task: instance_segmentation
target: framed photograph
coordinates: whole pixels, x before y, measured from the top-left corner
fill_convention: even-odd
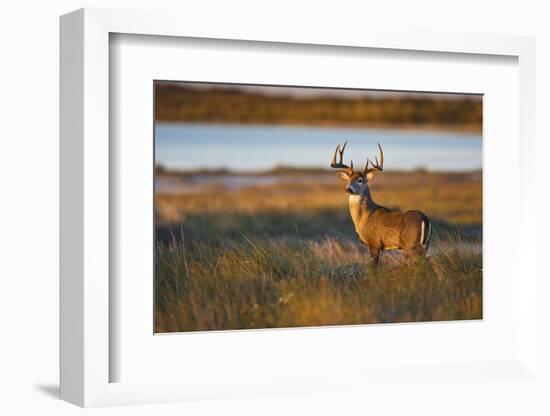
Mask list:
[[[169,14],[84,9],[61,17],[61,397],[80,406],[93,406],[340,391],[383,391],[416,383],[426,386],[463,382],[480,389],[500,383],[536,383],[536,272],[529,242],[535,240],[534,216],[526,215],[533,190],[527,170],[535,138],[531,118],[534,113],[534,39],[504,35],[361,32],[326,38],[323,32],[284,31],[268,25],[235,35],[229,24],[213,27]],[[520,213],[510,227],[510,212]]]
[[[211,83],[155,81],[155,198],[155,333],[200,331],[482,319],[482,95]]]

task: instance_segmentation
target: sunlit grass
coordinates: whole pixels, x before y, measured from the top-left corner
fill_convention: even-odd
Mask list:
[[[420,209],[434,221],[434,230],[428,257],[412,263],[396,252],[384,253],[379,269],[372,266],[368,253],[358,242],[349,214],[343,183],[334,178],[334,184],[325,181],[315,184],[301,182],[228,190],[222,187],[211,187],[192,194],[156,195],[157,229],[155,288],[155,325],[158,332],[261,328],[474,319],[482,318],[482,257],[481,244],[482,192],[480,180],[468,175],[417,172],[381,175],[372,185],[372,195],[378,203],[403,210]]]
[[[331,174],[319,174],[319,183],[301,183],[298,175],[295,183],[287,183],[268,186],[259,186],[230,190],[220,186],[195,193],[171,195],[167,194],[157,194],[156,199],[157,220],[160,224],[184,222],[187,215],[228,215],[285,214],[294,213],[303,215],[332,212],[338,216],[347,214],[348,207],[347,198],[344,192],[344,183]],[[372,184],[371,189],[374,200],[382,205],[403,210],[418,209],[423,211],[432,218],[455,224],[480,224],[482,220],[482,189],[480,180],[469,175],[444,173],[440,174],[421,172],[394,173],[388,172],[376,178]]]
[[[444,320],[481,319],[482,295],[482,264],[479,246],[446,244],[426,258],[414,263],[388,253],[379,269],[374,268],[362,249],[353,243],[331,239],[318,242],[299,240],[260,240],[245,238],[224,244],[202,243],[187,244],[180,239],[167,244],[159,242],[157,246],[156,297],[156,332],[163,332],[356,324]]]

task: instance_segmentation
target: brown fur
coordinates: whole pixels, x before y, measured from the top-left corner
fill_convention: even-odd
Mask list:
[[[358,172],[350,170],[338,172],[338,176],[347,182],[346,190],[350,194],[349,201],[350,212],[355,228],[361,242],[368,247],[375,264],[377,265],[382,251],[393,249],[403,250],[407,255],[416,257],[425,254],[428,246],[431,229],[430,221],[426,215],[420,211],[413,211],[401,212],[392,210],[374,203],[367,183],[374,179],[374,172],[365,170],[365,172]]]

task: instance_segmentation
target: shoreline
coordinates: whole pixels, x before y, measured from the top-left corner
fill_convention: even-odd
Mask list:
[[[196,176],[225,177],[282,176],[323,175],[334,175],[335,171],[331,169],[315,168],[297,168],[282,166],[273,169],[253,171],[244,171],[207,169],[189,170],[173,170],[169,169],[160,171],[156,170],[154,174],[155,178],[170,177],[177,177],[184,178]],[[480,168],[457,170],[430,170],[423,168],[417,168],[408,170],[392,170],[384,171],[385,174],[392,175],[407,175],[416,174],[439,175],[473,175],[477,174],[482,175],[484,169]]]
[[[476,134],[483,135],[483,127],[476,124],[456,125],[422,124],[407,123],[403,124],[381,123],[346,123],[315,121],[317,122],[288,122],[272,123],[250,122],[201,121],[191,120],[171,120],[155,119],[154,123],[173,124],[215,125],[218,126],[224,125],[231,126],[247,126],[294,127],[320,127],[359,129],[382,129],[406,131],[421,131],[430,132]]]

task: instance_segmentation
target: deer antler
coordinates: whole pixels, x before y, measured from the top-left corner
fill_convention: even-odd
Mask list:
[[[367,161],[366,166],[364,171],[364,175],[365,175],[371,172],[382,171],[383,171],[383,166],[384,160],[383,151],[381,146],[378,142],[378,146],[380,151],[380,162],[379,162],[377,157],[375,157],[376,164],[369,160],[368,158]],[[374,167],[370,168],[369,167],[369,162]]]
[[[350,166],[343,164],[343,154],[345,149],[348,142],[346,141],[342,147],[343,148],[340,148],[340,144],[338,144],[335,150],[332,161],[330,166],[333,168],[347,169],[351,175],[352,171],[353,173],[353,161],[351,161]],[[338,153],[339,155],[339,162],[336,161],[337,155]]]

